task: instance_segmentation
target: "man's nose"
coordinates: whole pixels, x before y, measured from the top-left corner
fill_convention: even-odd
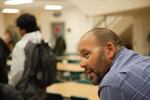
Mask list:
[[[83,59],[81,59],[80,62],[80,66],[81,68],[85,68],[87,64],[85,60]]]

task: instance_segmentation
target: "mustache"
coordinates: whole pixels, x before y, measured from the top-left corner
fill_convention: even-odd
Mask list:
[[[87,74],[93,72],[95,73],[95,71],[94,71],[90,68],[85,68],[85,73]]]

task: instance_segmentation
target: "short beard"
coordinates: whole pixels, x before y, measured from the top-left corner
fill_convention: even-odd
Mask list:
[[[97,77],[96,82],[93,82],[94,85],[99,85],[101,82],[103,78],[101,75],[96,73],[96,79]]]
[[[100,84],[104,76],[106,75],[110,68],[110,64],[108,63],[110,63],[106,58],[104,54],[103,48],[102,50],[101,48],[100,54],[98,59],[98,63],[97,66],[98,64],[96,71],[95,69],[95,73],[97,77],[97,78],[95,83],[92,84],[96,85]],[[105,72],[101,73],[100,70],[100,66],[105,66],[106,68]]]

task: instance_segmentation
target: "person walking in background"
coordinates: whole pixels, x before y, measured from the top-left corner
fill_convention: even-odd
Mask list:
[[[81,37],[80,41],[79,42],[78,51],[81,58],[80,66],[85,69],[85,71],[87,75],[91,80],[94,85],[99,85],[99,90],[98,95],[99,93],[100,100],[150,100],[150,57],[146,57],[139,54],[131,50],[128,50],[121,41],[119,37],[112,31],[106,28],[96,28],[89,31]]]
[[[17,87],[17,86],[21,80],[23,74],[25,70],[24,67],[25,69],[25,57],[26,57],[24,49],[25,49],[26,44],[30,41],[34,43],[41,43],[42,37],[38,27],[37,24],[35,16],[31,15],[33,14],[26,13],[21,15],[20,15],[17,19],[16,23],[20,30],[20,35],[21,33],[22,39],[19,41],[18,41],[13,50],[12,57],[12,64],[10,72],[10,75],[11,77],[9,81],[9,84],[15,87]],[[33,91],[36,93],[33,93],[27,96],[28,95],[24,95],[24,99],[25,98],[28,100],[43,100],[43,99],[45,95],[45,91],[46,91],[44,87],[43,89],[35,86],[35,90]]]
[[[56,55],[57,56],[62,56],[64,53],[66,49],[66,44],[65,40],[63,36],[57,36],[55,41],[55,45],[54,46],[53,51]]]
[[[52,34],[52,39],[51,40],[52,44],[51,42],[53,52],[54,52],[56,56],[63,56],[64,53],[66,49],[66,42],[64,37],[61,31],[62,30],[60,26],[58,25],[59,26],[55,26],[54,31]]]
[[[11,33],[8,31],[7,31],[3,34],[2,35],[0,39],[0,83],[6,83],[7,85],[8,81],[8,71],[7,60],[11,52],[10,47],[10,46],[12,42]]]

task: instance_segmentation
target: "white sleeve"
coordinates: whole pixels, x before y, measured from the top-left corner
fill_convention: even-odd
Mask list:
[[[22,76],[24,70],[24,66],[25,56],[24,48],[22,48],[18,45],[16,45],[13,51],[12,56],[12,64],[10,72],[9,84],[13,86],[16,86],[17,84],[20,80]]]

